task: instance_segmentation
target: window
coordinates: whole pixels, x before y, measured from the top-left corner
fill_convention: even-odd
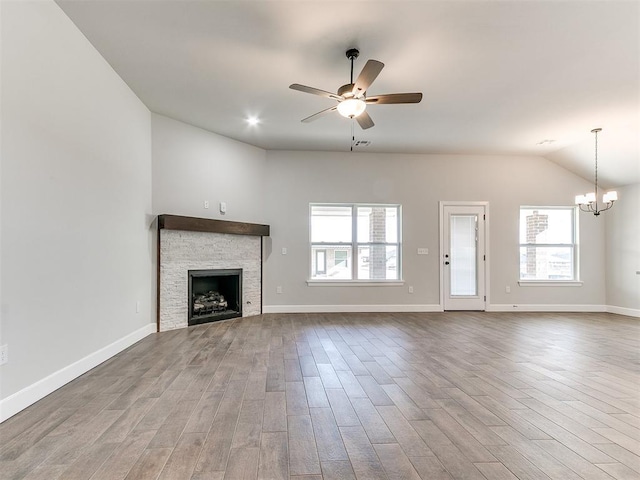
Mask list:
[[[340,281],[361,280],[384,281],[401,279],[400,246],[400,221],[401,209],[400,205],[341,204],[310,204],[311,280],[336,280]]]
[[[576,225],[577,219],[575,207],[521,207],[520,212],[520,281],[577,281],[577,244]]]

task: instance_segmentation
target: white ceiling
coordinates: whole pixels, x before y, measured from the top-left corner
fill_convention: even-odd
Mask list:
[[[640,2],[594,1],[329,1],[57,0],[59,5],[137,95],[153,111],[265,149],[350,150],[352,122],[335,113],[305,125],[299,120],[332,105],[333,100],[289,90],[291,82],[333,91],[349,81],[349,64],[344,51],[355,46],[362,52],[354,67],[356,75],[369,57],[387,65],[367,93],[424,92],[423,102],[416,105],[374,105],[367,108],[377,126],[363,132],[355,124],[355,138],[373,142],[359,151],[376,152],[542,155],[592,180],[594,151],[592,128],[603,127],[599,140],[599,175],[605,187],[640,182]],[[253,128],[246,124],[247,116],[258,116],[262,122]],[[537,145],[548,138],[555,142]]]

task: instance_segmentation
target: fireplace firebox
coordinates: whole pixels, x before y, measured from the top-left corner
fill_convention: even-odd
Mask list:
[[[189,303],[188,318],[188,326],[239,317],[242,317],[242,269],[215,269],[213,270],[188,270],[188,299]]]

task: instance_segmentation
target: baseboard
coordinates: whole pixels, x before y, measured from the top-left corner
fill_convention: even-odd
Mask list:
[[[607,305],[606,310],[607,312],[616,314],[629,316],[634,317],[640,317],[640,309],[635,309],[623,307]]]
[[[608,311],[606,305],[589,305],[582,304],[578,305],[568,304],[492,304],[487,307],[486,311],[493,312],[604,312]]]
[[[338,313],[342,312],[349,313],[369,313],[416,312],[443,312],[443,306],[435,304],[427,305],[267,305],[263,306],[263,313]],[[568,304],[492,304],[487,306],[486,312],[590,312],[594,313],[605,312],[635,317],[640,317],[640,310],[622,307],[602,305]]]
[[[4,399],[0,400],[0,422],[4,421],[76,378],[117,354],[150,334],[156,332],[156,323],[151,323],[69,365]]]
[[[339,313],[343,312],[348,313],[381,313],[404,312],[443,312],[442,305],[412,305],[267,305],[263,306],[263,313]]]

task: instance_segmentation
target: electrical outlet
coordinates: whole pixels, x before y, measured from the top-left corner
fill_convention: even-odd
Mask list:
[[[414,288],[413,286],[409,286],[408,288],[408,292],[409,294],[413,294],[414,292]]]
[[[429,251],[428,248],[418,248],[417,251],[418,255],[428,255]]]
[[[4,365],[4,364],[8,363],[8,345],[4,345],[0,346],[0,365]]]
[[[286,255],[287,253],[287,247],[282,247],[281,251],[282,255]]]
[[[205,200],[203,205],[204,207],[204,209],[209,209],[209,201],[207,200]]]
[[[282,286],[277,286],[276,289],[276,293],[278,294],[282,294],[283,292]]]
[[[505,288],[505,292],[507,293],[511,293],[511,289],[510,286],[507,285]]]

